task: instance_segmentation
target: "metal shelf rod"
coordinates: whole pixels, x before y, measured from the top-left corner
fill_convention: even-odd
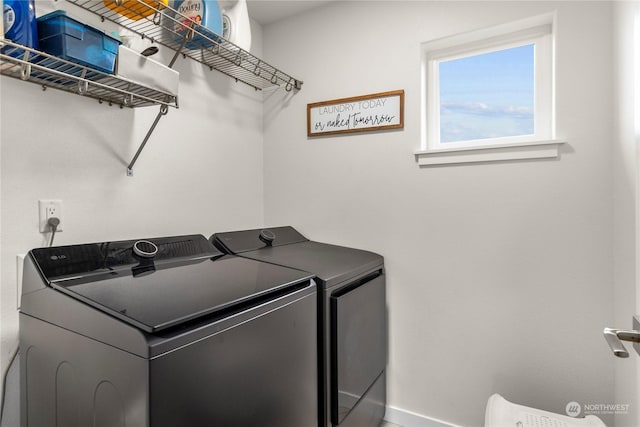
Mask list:
[[[144,148],[154,130],[162,117],[167,114],[168,108],[164,105],[160,107],[160,111],[156,116],[153,123],[144,138],[133,158],[127,167],[127,176],[133,176],[133,167]]]

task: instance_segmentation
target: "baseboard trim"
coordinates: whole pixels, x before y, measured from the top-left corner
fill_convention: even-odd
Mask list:
[[[404,427],[460,427],[456,425],[419,414],[406,410],[391,406],[387,406],[385,416],[385,420],[391,423]]]

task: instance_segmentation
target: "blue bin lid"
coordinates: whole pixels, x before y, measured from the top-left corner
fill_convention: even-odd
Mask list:
[[[53,18],[59,16],[65,16],[66,18],[67,14],[66,11],[62,10],[57,10],[37,18],[37,21],[42,21]]]
[[[108,34],[104,31],[79,21],[67,15],[66,11],[62,10],[57,10],[37,18],[37,22],[44,22],[58,18],[64,18],[64,20],[68,21],[66,27],[71,27],[70,30],[85,31],[87,28],[100,33],[105,37],[103,40],[103,49],[109,52],[116,54],[118,53],[118,47],[122,42],[118,39]],[[74,37],[81,38],[79,37],[74,35]]]

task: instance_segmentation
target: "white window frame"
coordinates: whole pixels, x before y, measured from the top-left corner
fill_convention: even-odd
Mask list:
[[[501,160],[559,157],[559,145],[565,142],[556,139],[555,130],[555,14],[548,14],[499,26],[444,38],[428,42],[422,44],[422,98],[421,149],[415,153],[419,165],[424,166],[435,164],[475,162]],[[534,134],[525,135],[440,143],[440,107],[438,70],[441,62],[522,46],[534,44]]]

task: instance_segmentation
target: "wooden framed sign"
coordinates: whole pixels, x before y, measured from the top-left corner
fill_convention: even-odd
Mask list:
[[[337,99],[329,101],[307,104],[307,136],[316,136],[387,129],[404,128],[404,90],[399,90],[347,98]]]

